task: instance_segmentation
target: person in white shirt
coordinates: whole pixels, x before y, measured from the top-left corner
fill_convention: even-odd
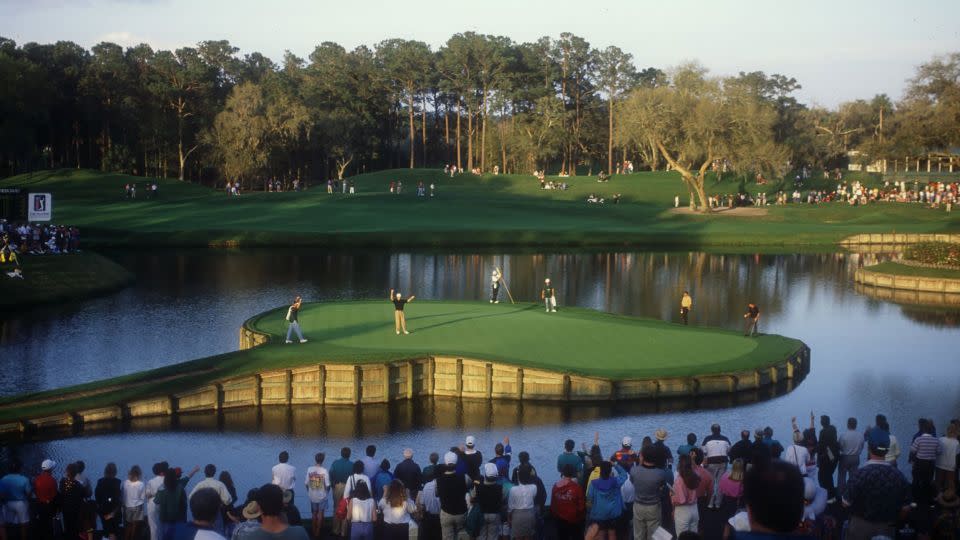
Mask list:
[[[702,450],[704,454],[705,467],[713,476],[713,492],[708,502],[708,508],[715,509],[719,508],[722,501],[722,496],[719,490],[720,479],[726,471],[728,462],[728,455],[731,448],[731,444],[728,438],[721,434],[721,428],[719,424],[713,424],[711,427],[711,434],[703,439]]]
[[[958,432],[957,424],[951,422],[947,427],[945,435],[939,438],[940,446],[940,452],[937,457],[935,463],[935,481],[938,492],[956,489],[955,480],[956,461],[958,453],[960,453],[960,442],[957,438]]]
[[[287,451],[281,451],[278,457],[279,463],[272,468],[272,484],[279,486],[282,490],[294,492],[296,471],[295,467],[289,464],[289,455]]]
[[[150,535],[150,540],[159,540],[159,510],[154,500],[158,492],[164,489],[164,475],[169,466],[166,462],[155,463],[152,469],[155,476],[146,483],[144,496],[147,502],[147,518]]]
[[[207,464],[204,469],[205,478],[198,483],[190,492],[191,498],[199,489],[210,488],[217,492],[224,506],[228,506],[233,502],[231,494],[225,485],[214,477],[217,471],[216,466],[212,464]]]
[[[537,485],[532,481],[533,471],[532,466],[522,465],[517,470],[518,484],[510,489],[508,496],[508,521],[510,525],[512,538],[525,538],[530,539],[534,538],[536,531],[536,517],[534,507],[534,501],[537,491]]]
[[[139,466],[133,465],[128,474],[128,478],[124,480],[121,486],[123,505],[124,537],[128,540],[139,538],[138,533],[139,528],[144,518],[143,511],[143,507],[145,499],[145,487],[144,483],[141,479],[141,470]]]
[[[360,483],[365,483],[369,491],[372,485],[370,478],[364,473],[364,464],[360,461],[354,462],[353,474],[346,479],[343,497],[349,499],[352,493]]]
[[[312,529],[313,537],[319,538],[323,522],[324,514],[327,507],[328,497],[328,491],[330,487],[329,478],[329,473],[322,465],[325,459],[325,454],[321,452],[315,455],[315,464],[307,469],[305,483],[309,500],[311,505],[312,521]]]
[[[847,480],[859,467],[860,463],[860,455],[864,447],[864,435],[857,431],[857,419],[850,417],[847,422],[848,428],[839,438],[839,444],[841,452],[838,470],[838,475],[837,490],[839,494],[844,492]]]
[[[416,506],[409,497],[409,493],[401,481],[394,479],[384,490],[384,494],[378,505],[383,518],[385,538],[408,538],[409,530],[414,522],[411,515],[416,511]]]

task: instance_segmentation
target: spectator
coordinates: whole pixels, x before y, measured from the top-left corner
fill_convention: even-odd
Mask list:
[[[912,475],[913,479],[912,488],[912,498],[919,505],[930,505],[933,499],[932,486],[936,460],[940,454],[940,443],[935,434],[935,429],[931,420],[921,419],[921,432],[912,442],[910,455],[913,465]]]
[[[731,447],[728,457],[730,461],[741,460],[746,466],[750,461],[751,449],[750,430],[741,430],[741,439]]]
[[[955,482],[955,474],[958,454],[960,454],[960,442],[957,438],[958,432],[957,424],[951,423],[947,426],[945,435],[939,438],[939,452],[936,462],[935,481],[938,494],[947,490],[951,490],[955,491],[956,487]]]
[[[153,465],[152,471],[155,476],[145,484],[144,496],[146,500],[146,512],[150,536],[150,540],[159,540],[159,531],[160,527],[159,516],[159,510],[154,500],[158,492],[164,488],[164,476],[169,467],[166,462],[159,462]]]
[[[567,439],[564,443],[564,452],[557,456],[557,471],[562,474],[565,465],[569,465],[573,466],[578,479],[584,468],[583,457],[579,453],[575,452],[575,443],[573,439]]]
[[[144,513],[145,485],[141,478],[142,474],[139,465],[133,465],[130,470],[127,479],[123,481],[121,488],[123,507],[124,537],[127,540],[133,540],[138,538],[138,533],[144,517]]]
[[[678,457],[682,455],[688,455],[693,449],[697,448],[697,435],[694,433],[689,433],[686,437],[686,443],[679,446],[676,451]]]
[[[363,464],[364,470],[362,471],[364,475],[371,479],[375,477],[380,468],[381,462],[375,459],[376,449],[376,445],[368,445],[365,451],[365,455],[360,460]]]
[[[187,500],[185,488],[194,474],[200,469],[198,465],[186,476],[181,477],[180,470],[176,468],[168,468],[164,476],[164,487],[156,493],[154,501],[158,509],[158,538],[164,539],[167,530],[171,530],[179,523],[186,521],[186,510]]]
[[[503,504],[503,489],[500,483],[500,471],[495,463],[486,463],[483,467],[483,481],[476,485],[473,496],[474,504],[479,505],[484,521],[480,534],[475,538],[479,540],[497,540],[500,536],[502,526],[501,517],[501,511]],[[554,498],[554,504],[564,505],[566,500]]]
[[[845,489],[842,493],[844,507],[848,507],[851,516],[846,538],[850,540],[872,539],[878,536],[895,538],[897,520],[905,514],[909,505],[910,488],[902,473],[885,461],[885,455],[889,448],[890,440],[888,434],[882,430],[871,430],[868,434],[867,446],[869,459],[866,465],[852,474]]]
[[[225,484],[215,478],[217,470],[216,466],[212,464],[207,464],[204,468],[204,473],[205,477],[196,485],[190,493],[191,499],[194,493],[201,489],[210,488],[217,492],[221,499],[222,504],[227,507],[234,501]]]
[[[117,466],[113,463],[107,463],[104,472],[104,477],[99,480],[95,489],[95,497],[97,505],[97,512],[100,518],[104,532],[111,540],[116,540],[121,520],[123,498],[121,492],[121,482],[117,477]]]
[[[517,482],[508,492],[508,521],[510,525],[512,538],[532,540],[536,533],[536,524],[535,501],[538,489],[534,479],[534,469],[528,464],[522,464],[517,471]]]
[[[385,459],[380,464],[379,469],[376,474],[372,479],[372,484],[375,502],[379,503],[384,494],[384,490],[391,484],[394,479],[394,475],[390,473],[390,464],[389,460]]]
[[[503,443],[497,443],[494,448],[495,456],[490,462],[496,465],[501,479],[506,479],[509,471],[510,463],[512,456],[512,447],[510,446],[509,437],[504,437]]]
[[[634,492],[634,500],[632,510],[634,537],[637,540],[650,540],[660,525],[662,510],[661,502],[664,494],[673,481],[672,475],[664,469],[655,466],[656,452],[652,445],[641,448],[640,463],[630,471],[629,476]]]
[[[410,498],[415,499],[417,494],[421,488],[422,482],[421,476],[422,472],[420,467],[413,459],[414,453],[412,449],[408,448],[403,451],[403,460],[397,464],[394,470],[394,477],[401,481],[410,494]]]
[[[261,529],[260,519],[262,514],[260,509],[259,504],[255,499],[247,502],[242,511],[243,522],[239,523],[231,536],[231,540],[248,540],[254,534],[260,534],[255,532]]]
[[[65,475],[61,480],[59,485],[60,499],[60,508],[63,521],[64,537],[69,538],[77,538],[81,532],[87,532],[81,530],[82,517],[86,496],[85,488],[76,479],[76,463],[66,465]]]
[[[322,466],[325,459],[325,454],[321,452],[315,455],[315,464],[307,469],[305,484],[311,507],[312,523],[312,536],[319,537],[322,526],[328,499],[328,491],[330,487],[329,472]]]
[[[466,473],[475,481],[481,480],[480,468],[483,463],[482,453],[475,448],[475,439],[472,435],[465,438],[465,448],[463,451],[463,458],[466,469]]]
[[[820,485],[826,489],[828,496],[828,503],[835,503],[836,491],[833,475],[837,467],[841,450],[839,444],[836,428],[830,422],[830,417],[823,414],[820,418],[821,429],[817,447],[818,480]]]
[[[719,482],[721,477],[726,471],[731,444],[728,438],[721,434],[721,427],[717,424],[711,425],[711,434],[703,439],[702,449],[706,459],[706,469],[712,474],[712,483],[713,489],[707,507],[711,509],[719,509],[721,501],[719,489]]]
[[[42,538],[53,537],[54,523],[58,511],[57,507],[58,491],[57,482],[52,475],[52,471],[56,466],[56,462],[46,458],[41,465],[41,473],[34,479],[34,492],[36,500],[37,531]]]
[[[561,540],[574,540],[579,538],[582,534],[585,515],[585,496],[582,488],[577,482],[578,471],[573,463],[565,463],[561,472],[561,478],[552,488],[550,509],[556,526],[557,538]]]
[[[746,472],[744,482],[744,496],[749,522],[749,533],[736,533],[735,538],[739,539],[762,538],[775,538],[788,535],[797,529],[802,518],[804,507],[804,481],[795,466],[779,461],[772,461],[762,465],[757,465]]]
[[[222,502],[220,496],[214,488],[202,488],[198,490],[194,490],[189,500],[190,510],[194,520],[190,523],[182,522],[176,524],[173,531],[165,537],[177,540],[227,540],[215,530],[215,523],[220,513]]]
[[[467,511],[465,496],[467,492],[467,487],[471,482],[470,477],[456,473],[456,468],[458,457],[454,452],[447,452],[444,456],[444,467],[437,477],[436,492],[440,502],[440,523],[443,540],[454,540],[464,530],[465,522],[465,515]]]
[[[330,475],[330,482],[333,487],[333,508],[337,508],[341,499],[343,498],[347,480],[352,473],[353,465],[350,460],[351,452],[350,448],[344,447],[341,450],[341,457],[333,462],[329,471]],[[332,523],[332,533],[336,536],[343,536],[344,528],[344,522],[334,516]]]
[[[847,422],[847,430],[839,437],[840,455],[838,481],[838,491],[843,492],[847,480],[850,475],[859,468],[860,462],[860,455],[864,446],[864,438],[857,430],[857,419],[850,417]]]
[[[309,540],[306,531],[301,527],[288,525],[283,518],[283,490],[278,486],[271,483],[263,486],[257,490],[256,501],[260,508],[261,516],[261,522],[260,529],[252,531],[243,538],[251,540]]]
[[[384,494],[379,503],[379,509],[383,517],[383,532],[382,539],[387,540],[405,540],[409,538],[411,526],[415,526],[412,515],[416,510],[416,506],[410,498],[408,491],[400,480],[393,480],[386,488]]]
[[[622,513],[623,507],[621,488],[627,479],[627,475],[619,465],[613,465],[607,461],[602,461],[599,466],[599,477],[589,483],[586,493],[586,502],[589,512],[589,521],[598,526],[599,538],[604,539],[615,540],[616,536],[617,522]]]
[[[376,507],[374,500],[369,491],[368,484],[360,482],[347,498],[349,498],[348,511],[348,519],[350,522],[350,538],[354,540],[373,540],[374,536],[374,524],[377,518]]]
[[[674,480],[671,500],[674,506],[674,520],[677,534],[687,531],[697,532],[699,524],[699,516],[697,502],[697,490],[700,486],[701,478],[694,470],[690,454],[678,457],[678,467]]]
[[[353,464],[353,473],[347,480],[344,490],[343,498],[350,499],[353,491],[355,489],[361,484],[366,484],[369,493],[372,480],[363,472],[365,468],[363,461],[358,461]]]
[[[295,484],[296,468],[288,463],[289,459],[289,455],[287,451],[282,451],[278,456],[278,463],[272,469],[272,483],[280,487],[284,491],[288,490],[293,491]]]
[[[434,477],[434,473],[439,471],[438,465],[434,467],[425,469],[423,477],[425,483],[416,500],[418,511],[421,515],[420,528],[419,533],[424,538],[439,538],[441,534],[440,515],[441,511],[440,500],[437,494],[437,482]],[[435,454],[430,454],[432,458]]]

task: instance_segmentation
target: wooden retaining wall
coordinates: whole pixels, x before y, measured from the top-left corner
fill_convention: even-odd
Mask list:
[[[872,271],[868,267],[856,269],[854,280],[862,285],[906,291],[913,293],[960,294],[960,279],[939,278],[891,274]]]
[[[879,245],[890,246],[899,246],[918,243],[931,242],[943,242],[960,244],[960,234],[923,234],[901,233],[869,233],[854,235],[841,240],[840,245],[848,247]]]
[[[0,425],[0,432],[32,431],[37,429],[103,422],[166,416],[199,411],[231,411],[243,407],[284,406],[308,404],[324,405],[354,405],[380,404],[426,396],[444,396],[506,404],[520,400],[572,402],[649,399],[666,399],[731,394],[758,389],[784,381],[805,376],[810,366],[810,349],[804,344],[784,361],[768,368],[718,375],[669,378],[617,380],[557,372],[452,356],[435,356],[390,362],[353,365],[320,363],[296,368],[269,371],[223,380],[170,395],[137,400],[106,407]],[[267,340],[244,328],[241,332],[241,346],[250,347]]]

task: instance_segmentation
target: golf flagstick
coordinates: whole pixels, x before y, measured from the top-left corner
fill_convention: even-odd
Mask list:
[[[503,274],[500,268],[498,266],[497,270],[500,274],[501,276],[500,280],[503,284],[506,291],[510,300],[511,300],[511,304],[515,304],[515,302],[510,291],[508,286],[504,278],[503,279]]]

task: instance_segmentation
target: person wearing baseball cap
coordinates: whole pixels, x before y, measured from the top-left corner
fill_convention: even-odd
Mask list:
[[[464,462],[466,472],[475,483],[481,480],[481,473],[480,469],[483,462],[483,457],[481,452],[476,449],[476,439],[472,435],[465,438],[465,445],[462,458]]]
[[[852,473],[841,494],[843,506],[849,510],[850,518],[847,538],[856,539],[867,539],[879,536],[895,538],[897,521],[902,512],[907,510],[910,500],[910,485],[901,472],[886,461],[885,457],[890,445],[889,433],[881,429],[871,429],[865,435],[869,458],[866,464]]]
[[[556,312],[556,292],[549,277],[544,280],[544,285],[541,291],[541,300],[544,301],[546,312]]]
[[[53,521],[56,516],[57,512],[56,504],[58,496],[58,491],[57,482],[54,478],[52,472],[58,463],[50,459],[44,459],[41,464],[41,472],[34,480],[34,491],[37,502],[38,526],[43,535],[53,531]]]
[[[624,436],[622,439],[622,448],[615,453],[611,460],[619,464],[628,472],[637,461],[637,454],[632,448],[632,438],[628,436]]]
[[[455,469],[459,458],[456,453],[449,451],[443,457],[444,464],[443,471],[438,475],[436,488],[440,503],[440,523],[443,538],[457,538],[465,528],[467,508],[465,499],[468,489],[472,482],[469,476],[458,474]]]
[[[485,463],[482,468],[482,482],[476,485],[475,492],[476,504],[478,504],[484,516],[484,524],[477,538],[499,538],[502,524],[500,513],[503,496],[503,488],[499,481],[500,473],[496,463]]]

